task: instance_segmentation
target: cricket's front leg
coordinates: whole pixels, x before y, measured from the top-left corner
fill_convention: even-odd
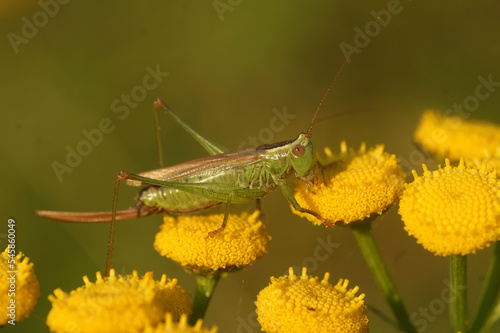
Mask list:
[[[296,200],[287,184],[285,180],[279,180],[279,185],[284,195],[289,201],[292,205],[294,209],[300,212],[309,214],[315,217],[323,222],[327,227],[333,225],[332,221],[329,220],[322,217],[317,213],[311,210],[301,207],[299,203]]]
[[[315,193],[313,189],[318,183],[323,181],[324,177],[323,176],[321,165],[320,163],[316,161],[314,165],[306,176],[303,176],[297,173],[296,172],[296,177],[302,181],[303,181],[308,191],[314,194]]]

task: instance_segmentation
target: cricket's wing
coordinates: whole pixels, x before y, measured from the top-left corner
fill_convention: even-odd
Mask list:
[[[210,170],[215,173],[222,169],[229,169],[235,167],[240,167],[260,160],[265,154],[264,150],[248,149],[247,150],[237,151],[216,155],[206,157],[182,163],[172,166],[144,172],[138,174],[139,176],[163,181],[174,181],[195,174]],[[145,183],[137,180],[126,179],[125,184],[133,186],[141,186]]]

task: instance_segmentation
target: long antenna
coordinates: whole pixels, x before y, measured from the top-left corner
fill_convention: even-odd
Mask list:
[[[307,130],[306,135],[306,139],[311,137],[312,128],[319,110],[329,93],[333,85],[343,70],[345,66],[349,63],[353,54],[357,51],[367,35],[367,33],[375,23],[377,23],[381,18],[379,15],[376,20],[372,21],[372,22],[365,31],[361,38],[355,46],[348,55],[348,56],[336,74],[326,91],[317,108],[310,124]],[[392,0],[389,0],[389,1],[384,8],[385,11]]]

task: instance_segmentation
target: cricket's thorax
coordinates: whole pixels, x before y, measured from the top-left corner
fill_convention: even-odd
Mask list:
[[[167,180],[172,183],[172,187],[165,187],[153,186],[144,189],[139,196],[139,200],[148,207],[159,207],[168,212],[177,213],[186,213],[204,209],[227,202],[231,192],[231,203],[239,204],[254,200],[263,196],[272,191],[277,185],[278,180],[285,178],[293,171],[285,147],[277,147],[269,150],[252,151],[251,158],[246,158],[236,164],[230,162],[224,163],[224,159],[215,167],[206,168],[200,167],[195,171],[177,178]],[[206,188],[195,188],[194,184],[206,184]],[[187,184],[193,184],[188,188],[182,188]],[[212,159],[206,158],[208,164]]]

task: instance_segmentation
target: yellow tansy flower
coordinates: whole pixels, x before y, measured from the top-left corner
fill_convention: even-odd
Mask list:
[[[112,269],[109,277],[102,278],[100,273],[96,273],[97,281],[93,284],[85,275],[83,278],[85,285],[67,294],[60,289],[56,289],[49,299],[52,303],[52,308],[47,317],[47,324],[53,333],[77,331],[83,333],[97,332],[101,333],[112,332],[142,332],[147,325],[154,326],[164,321],[166,312],[171,312],[177,321],[183,313],[191,314],[192,306],[185,294],[185,290],[178,286],[176,279],[168,279],[164,274],[160,281],[154,281],[152,272],[146,273],[143,278],[139,278],[136,271],[131,275],[117,277]]]
[[[487,172],[491,172],[495,171],[498,175],[500,172],[500,146],[497,148],[495,153],[491,153],[486,151],[482,157],[470,158],[465,159],[466,165],[468,166],[481,167],[484,165],[486,168]]]
[[[408,185],[401,199],[399,212],[405,224],[405,230],[416,239],[425,249],[438,255],[465,255],[488,246],[490,242],[500,240],[500,182],[497,178],[495,172],[488,173],[485,166],[480,168],[466,167],[462,158],[458,167],[452,167],[446,158],[446,164],[444,168],[431,172],[423,165],[424,174],[420,176],[413,170],[415,180]]]
[[[33,269],[34,264],[29,262],[29,258],[20,253],[16,255],[13,249],[9,251],[9,245],[0,256],[0,304],[3,316],[0,319],[0,327],[8,323],[14,324],[28,316],[33,310],[37,302],[40,295],[40,286]]]
[[[171,314],[167,312],[165,323],[159,325],[153,328],[149,327],[143,333],[161,333],[165,332],[174,333],[217,333],[218,331],[217,327],[213,326],[210,330],[202,327],[203,323],[203,319],[199,319],[194,326],[188,326],[188,319],[187,315],[182,315],[179,322],[174,322]]]
[[[446,157],[453,161],[458,161],[461,157],[468,158],[479,158],[483,156],[484,152],[494,153],[500,144],[500,126],[488,122],[480,121],[466,120],[458,116],[444,117],[437,113],[431,110],[426,110],[423,114],[414,136],[415,141],[421,145],[424,149],[433,155],[440,157]]]
[[[195,273],[216,273],[228,272],[240,269],[248,265],[265,254],[271,237],[265,231],[265,227],[259,219],[260,212],[256,210],[253,214],[243,213],[239,215],[230,215],[225,229],[213,237],[207,238],[208,233],[220,227],[224,214],[196,215],[183,215],[175,218],[168,215],[164,216],[164,222],[155,238],[154,246],[161,255],[170,258]]]
[[[341,144],[341,154],[333,155],[329,148],[325,149],[326,158],[322,163],[327,165],[321,167],[317,174],[318,181],[312,188],[308,188],[305,183],[297,180],[295,182],[295,191],[294,195],[301,207],[311,210],[333,223],[348,223],[365,219],[375,213],[381,214],[387,208],[396,202],[404,188],[406,174],[399,165],[395,155],[384,152],[384,145],[379,145],[367,151],[364,143],[358,152],[348,148],[344,140]],[[300,213],[292,209],[295,214],[305,217],[314,224],[319,225],[324,223],[309,214]]]
[[[329,273],[325,274],[323,280],[319,281],[318,277],[314,277],[306,275],[306,268],[302,268],[302,276],[294,275],[293,268],[289,268],[289,274],[278,278],[272,277],[270,284],[259,293],[256,302],[258,319],[263,331],[270,332],[303,333],[312,332],[316,333],[325,332],[345,333],[350,332],[368,332],[368,320],[364,303],[364,294],[354,296],[360,288],[347,289],[348,280],[341,280],[334,286],[328,282]]]

